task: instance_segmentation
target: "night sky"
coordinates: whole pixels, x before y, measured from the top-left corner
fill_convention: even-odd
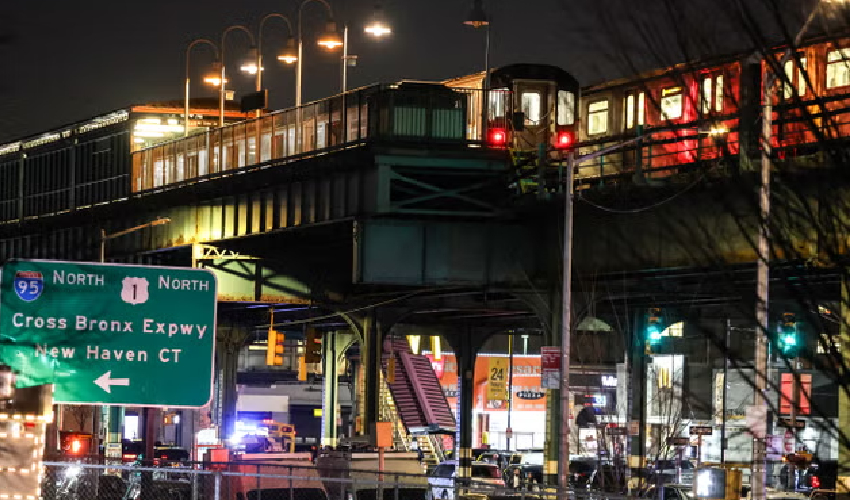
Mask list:
[[[0,142],[32,134],[136,103],[182,99],[186,44],[201,36],[218,40],[226,25],[247,24],[254,32],[262,15],[276,11],[295,19],[298,3],[266,0],[231,1],[147,0],[139,3],[122,0],[41,1],[10,0],[0,5]],[[664,9],[665,0],[484,0],[492,21],[491,66],[520,62],[545,62],[563,67],[587,84],[631,73],[630,60],[642,68],[659,65],[658,55],[645,36],[655,37],[656,46],[667,47],[658,37],[670,23],[715,40],[729,41],[737,27],[715,5],[733,0],[690,0],[689,11],[672,16]],[[349,70],[349,87],[407,79],[436,80],[480,71],[484,65],[484,32],[462,24],[471,6],[471,0],[386,0],[381,3],[395,31],[390,39],[377,41],[364,37],[362,27],[375,5],[375,0],[330,0],[338,22],[348,21],[350,28],[350,52],[359,56],[358,66]],[[315,45],[315,35],[322,29],[326,13],[317,1],[305,7],[304,102],[337,93],[340,87],[339,54],[322,53]],[[294,102],[294,66],[282,66],[274,57],[286,38],[284,23],[272,19],[264,31],[265,81],[273,110],[289,106]],[[226,64],[232,85],[238,92],[253,90],[253,78],[237,73],[238,63],[246,55],[249,42],[241,32],[228,35]],[[213,59],[207,49],[195,49],[192,54],[192,97],[213,96],[215,91],[200,84],[200,76]],[[804,8],[798,0],[785,0],[796,5],[789,11],[792,24]],[[683,56],[673,53],[671,63]]]

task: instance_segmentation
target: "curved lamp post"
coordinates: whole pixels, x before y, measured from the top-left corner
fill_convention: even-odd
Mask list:
[[[277,59],[286,64],[293,64],[299,59],[295,45],[294,32],[292,24],[290,20],[287,16],[277,13],[271,13],[264,16],[260,21],[257,35],[256,62],[247,62],[239,69],[249,74],[255,75],[255,90],[258,92],[262,91],[262,81],[263,61],[262,43],[265,23],[270,19],[275,18],[283,19],[287,24],[289,36],[284,49],[278,54]],[[257,116],[260,116],[260,110],[257,110]]]
[[[230,32],[238,30],[247,34],[251,42],[252,51],[256,51],[256,42],[254,36],[248,28],[243,25],[232,25],[225,29],[222,34],[220,48],[221,60],[220,77],[219,100],[219,127],[223,127],[224,123],[225,95],[226,78],[225,59],[226,45],[225,45],[227,36]],[[257,63],[257,72],[260,73],[260,65]],[[254,59],[257,58],[256,53]]]
[[[324,31],[316,42],[320,45],[330,50],[332,50],[345,44],[337,32],[336,24],[333,20],[333,12],[331,7],[327,0],[303,0],[299,7],[298,12],[297,46],[298,50],[297,56],[296,77],[296,106],[302,105],[302,82],[303,60],[303,47],[302,26],[303,18],[302,14],[305,6],[312,1],[316,1],[322,4],[326,8],[329,18]]]
[[[184,136],[188,136],[189,128],[189,121],[190,105],[189,101],[190,91],[190,54],[192,49],[196,46],[202,44],[209,45],[212,49],[216,59],[218,62],[219,58],[218,49],[214,43],[207,39],[196,39],[189,44],[186,50],[186,64],[185,85],[184,108]],[[211,83],[209,75],[204,78],[204,82]]]
[[[376,6],[374,11],[364,28],[365,33],[375,38],[380,38],[388,36],[392,33],[392,29],[386,19],[380,6]],[[350,56],[348,53],[348,24],[344,25],[343,43],[342,70],[342,81],[341,90],[344,94],[347,90],[347,74],[349,63],[349,59],[356,59],[356,56]]]

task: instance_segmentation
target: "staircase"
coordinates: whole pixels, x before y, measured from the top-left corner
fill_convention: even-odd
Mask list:
[[[423,464],[429,469],[445,460],[445,456],[441,441],[438,436],[432,435],[418,435],[416,437],[418,446],[423,451]]]
[[[454,433],[456,426],[456,422],[429,359],[424,356],[412,354],[408,341],[404,338],[389,338],[384,345],[383,366],[385,373],[390,367],[389,359],[394,358],[394,378],[387,377],[390,391],[398,414],[409,434]]]
[[[393,445],[396,450],[410,451],[411,445],[411,440],[407,433],[403,423],[399,416],[391,393],[382,372],[379,373],[380,381],[380,390],[379,417],[382,422],[391,422],[393,431]]]

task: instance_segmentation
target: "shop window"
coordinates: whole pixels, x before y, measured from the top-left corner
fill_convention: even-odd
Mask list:
[[[830,51],[827,55],[826,82],[826,86],[828,89],[850,85],[850,48],[841,49]]]
[[[521,94],[521,109],[525,116],[525,121],[527,125],[535,125],[540,122],[541,108],[541,96],[540,92],[534,91],[526,91]]]
[[[575,106],[575,97],[572,92],[564,90],[558,90],[557,125],[573,125],[575,120],[574,114]]]
[[[676,87],[663,88],[662,90],[660,102],[661,118],[664,120],[668,120],[681,118],[683,113],[683,94],[682,87]]]
[[[609,104],[607,100],[601,100],[589,104],[588,109],[588,135],[606,134],[608,128]]]
[[[798,403],[797,408],[797,415],[811,415],[810,397],[812,389],[812,375],[804,373],[799,375],[799,382],[800,382]],[[794,378],[794,374],[790,373],[781,373],[781,389],[780,414],[790,414],[793,398]]]
[[[667,367],[660,367],[660,366],[656,368],[657,379],[658,389],[672,389],[673,385],[672,372],[671,368]]]

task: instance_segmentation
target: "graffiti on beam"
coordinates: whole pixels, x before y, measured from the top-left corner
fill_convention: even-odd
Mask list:
[[[217,259],[240,260],[256,260],[257,258],[252,256],[240,254],[241,253],[231,250],[217,247],[210,245],[198,245],[198,247],[201,251],[200,255],[196,255],[196,260],[213,260]]]

